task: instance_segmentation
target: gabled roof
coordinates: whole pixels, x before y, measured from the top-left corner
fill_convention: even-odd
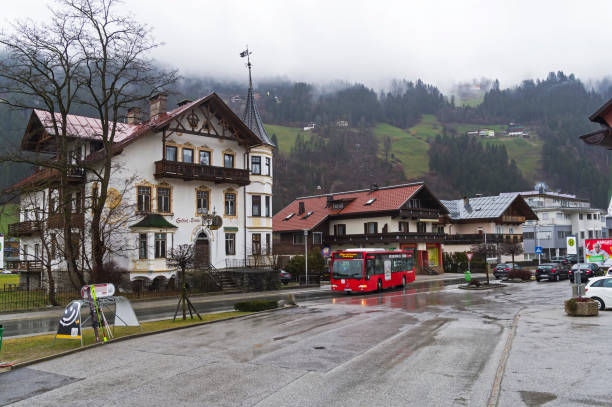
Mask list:
[[[369,189],[334,193],[325,195],[320,195],[297,198],[273,217],[273,231],[277,232],[284,231],[294,231],[314,228],[329,217],[354,214],[371,214],[377,212],[381,212],[398,210],[410,199],[427,187],[421,182],[416,183],[385,187],[374,190]],[[327,207],[328,199],[331,195],[334,201],[344,200],[345,204],[343,209],[334,209],[333,206]],[[298,215],[300,202],[304,203],[304,213]],[[294,215],[285,220],[292,212]],[[375,198],[369,205],[365,204]],[[446,212],[441,204],[442,212]],[[312,214],[304,218],[310,211]]]
[[[134,228],[162,228],[167,229],[169,228],[176,229],[177,227],[166,220],[162,215],[156,214],[148,214],[141,220],[135,224],[134,224],[129,227]]]
[[[527,220],[536,220],[537,216],[535,214],[520,195],[519,193],[504,193],[497,196],[493,196],[470,198],[467,207],[464,199],[454,200],[445,200],[441,201],[448,210],[450,220],[456,220],[495,219],[501,217],[512,204],[516,201],[521,205]]]
[[[612,98],[605,103],[596,111],[590,116],[589,115],[589,120],[597,123],[604,124],[610,127],[610,124],[605,120],[604,116],[606,116],[608,112],[612,109]]]
[[[225,103],[215,92],[207,96],[185,104],[165,113],[159,115],[145,122],[138,124],[117,123],[116,131],[114,140],[117,147],[132,142],[146,134],[148,130],[159,131],[169,124],[171,120],[177,118],[190,109],[206,103],[213,103],[218,110],[250,140],[252,145],[270,143],[265,133],[265,139],[261,137],[242,121]],[[102,132],[101,120],[94,118],[69,114],[67,118],[67,134],[71,137],[86,139],[100,139]],[[53,122],[51,113],[44,110],[34,109],[27,128],[39,123],[48,134],[54,134]],[[60,127],[61,117],[60,113],[55,113],[56,120]],[[26,136],[22,141],[22,149],[25,149],[28,140]]]

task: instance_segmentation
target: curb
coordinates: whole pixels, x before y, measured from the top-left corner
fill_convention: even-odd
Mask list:
[[[142,332],[113,339],[107,343],[101,342],[73,349],[60,353],[47,356],[41,358],[23,362],[14,365],[10,367],[4,372],[0,372],[0,375],[7,372],[32,365],[38,363],[47,361],[87,350],[101,346],[107,346],[117,342],[149,336],[164,333],[202,326],[203,325],[211,324],[250,317],[254,315],[275,312],[287,309],[300,307],[297,304],[273,309],[255,312],[250,313],[246,315],[237,316],[211,321],[204,321],[184,326],[167,328],[162,330],[149,332]]]

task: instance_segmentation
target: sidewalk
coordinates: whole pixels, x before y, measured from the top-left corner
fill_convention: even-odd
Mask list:
[[[199,304],[215,303],[224,302],[228,303],[227,309],[231,309],[234,302],[250,299],[256,299],[274,296],[282,297],[289,294],[300,295],[317,294],[332,295],[330,284],[326,283],[318,287],[308,287],[302,288],[298,287],[278,290],[220,294],[214,294],[204,293],[191,295],[190,298],[194,305]],[[62,311],[64,307],[51,307],[47,309],[22,312],[0,313],[0,324],[4,322],[22,320],[33,320],[47,318],[51,317],[56,318]],[[415,281],[409,285],[417,285],[430,283],[439,281],[447,285],[461,284],[465,281],[463,274],[457,273],[447,273],[438,275],[417,275]],[[151,299],[147,299],[132,301],[132,305],[137,314],[141,311],[145,310],[175,306],[177,302],[177,296]],[[483,273],[472,274],[472,279],[484,280],[486,277]]]

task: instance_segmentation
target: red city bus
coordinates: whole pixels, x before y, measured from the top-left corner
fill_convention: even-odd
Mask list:
[[[403,286],[415,280],[415,255],[414,250],[392,251],[386,251],[382,249],[349,249],[344,251],[334,252],[332,256],[331,275],[331,285],[332,291],[360,292],[367,292],[397,286]]]

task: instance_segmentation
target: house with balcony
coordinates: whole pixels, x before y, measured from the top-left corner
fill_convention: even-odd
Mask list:
[[[543,256],[547,258],[566,255],[567,249],[566,237],[570,236],[577,237],[579,256],[583,255],[585,239],[595,239],[608,237],[608,229],[606,211],[591,207],[590,202],[575,195],[551,191],[542,186],[538,190],[521,192],[519,193],[536,214],[538,219],[527,221],[523,227],[524,247],[524,254],[526,259],[532,259],[537,258],[534,248],[538,246],[543,248]]]
[[[175,276],[175,271],[167,262],[169,251],[180,244],[194,244],[196,256],[196,267],[222,269],[249,264],[249,259],[272,253],[272,151],[274,146],[266,133],[255,102],[251,85],[248,91],[246,109],[241,119],[214,93],[193,101],[184,100],[168,112],[166,95],[162,93],[150,98],[148,119],[142,121],[139,108],[128,110],[125,123],[117,123],[117,132],[112,149],[113,174],[110,181],[107,208],[121,214],[109,220],[117,225],[108,242],[118,248],[109,259],[128,270],[132,280],[167,281]],[[71,167],[67,183],[61,188],[58,171],[46,168],[41,169],[10,188],[20,199],[20,220],[9,227],[9,234],[21,240],[20,257],[16,268],[40,274],[43,261],[48,262],[54,271],[60,273],[67,268],[62,254],[65,205],[69,205],[72,239],[77,252],[87,254],[89,249],[86,230],[92,216],[87,204],[97,197],[97,180],[89,169],[95,169],[104,151],[100,140],[101,124],[98,119],[70,114],[67,119]],[[33,110],[22,141],[23,151],[48,152],[53,157],[56,142],[50,112]],[[206,214],[218,215],[217,229],[205,226],[201,217]],[[83,262],[86,255],[80,255],[78,261]]]
[[[288,258],[295,255],[303,255],[307,246],[309,251],[329,248],[331,252],[351,248],[380,248],[386,250],[416,249],[418,270],[422,271],[426,267],[442,270],[442,258],[443,226],[439,223],[441,215],[446,215],[448,211],[423,182],[383,187],[373,185],[368,189],[325,194],[297,198],[273,217],[274,254]]]
[[[442,202],[448,210],[448,214],[444,220],[445,226],[444,251],[449,253],[470,251],[473,246],[483,244],[511,244],[522,243],[523,233],[522,227],[525,222],[537,219],[536,215],[522,197],[516,193],[503,193],[496,196],[478,196],[471,198],[467,197],[457,200],[446,200]]]

